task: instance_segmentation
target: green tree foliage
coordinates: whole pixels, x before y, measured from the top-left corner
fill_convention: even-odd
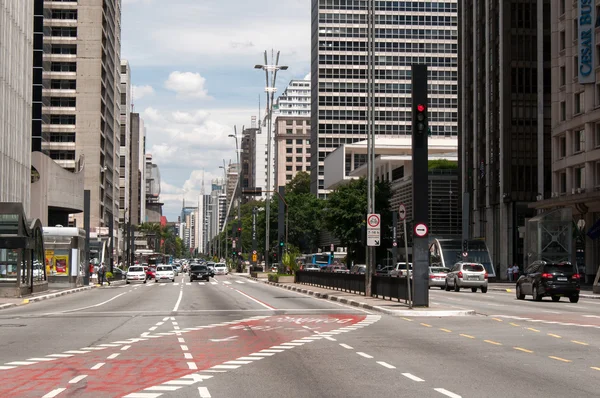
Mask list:
[[[457,169],[458,167],[458,163],[456,162],[445,159],[438,159],[436,160],[429,160],[428,163],[428,168],[429,170],[438,169]]]
[[[305,172],[300,172],[286,185],[286,201],[288,205],[288,243],[299,248],[301,252],[315,252],[318,246],[320,231],[322,228],[321,216],[324,202],[310,192],[310,175]]]
[[[348,257],[350,261],[360,262],[364,261],[366,242],[362,242],[365,234],[367,207],[367,181],[362,178],[350,181],[329,194],[322,216],[325,228],[340,240],[342,245],[348,247]],[[381,214],[381,230],[382,240],[390,239],[392,223],[392,217],[389,203],[391,198],[391,188],[389,182],[384,182],[375,183],[376,189],[375,212]],[[386,247],[382,242],[381,247]]]
[[[177,236],[172,228],[163,227],[158,223],[142,223],[137,228],[137,230],[145,233],[150,240],[150,247],[153,247],[156,252],[158,252],[171,255],[175,257],[182,257],[185,252],[183,241]]]

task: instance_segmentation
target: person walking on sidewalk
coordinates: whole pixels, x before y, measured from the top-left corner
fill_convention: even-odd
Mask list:
[[[106,275],[106,267],[104,262],[102,262],[100,267],[98,271],[98,276],[100,285],[103,286],[104,281],[106,280],[106,281],[110,287],[110,281],[107,279],[105,279]]]

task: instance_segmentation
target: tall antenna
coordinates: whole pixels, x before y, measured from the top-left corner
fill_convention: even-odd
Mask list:
[[[202,179],[201,194],[204,195],[205,193],[205,171],[203,168],[202,173]]]
[[[261,119],[261,108],[260,93],[258,96],[258,128],[260,133],[260,128],[262,124]]]

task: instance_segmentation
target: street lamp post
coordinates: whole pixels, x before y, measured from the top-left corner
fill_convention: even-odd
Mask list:
[[[237,205],[237,216],[239,225],[241,226],[241,210],[242,200],[241,189],[242,191],[241,180],[242,166],[240,160],[240,154],[241,150],[238,144],[237,131],[236,125],[234,127],[234,134],[229,134],[229,137],[235,138],[236,150],[237,161],[238,167],[238,180],[236,186],[236,190],[233,192],[237,193],[238,202]],[[238,253],[242,253],[242,249],[241,242],[242,244],[241,234],[241,230],[240,232]],[[242,126],[242,134],[244,130],[244,126]]]
[[[266,212],[265,255],[265,265],[268,270],[268,258],[270,243],[270,200],[271,180],[271,164],[272,160],[271,147],[272,119],[274,96],[276,89],[275,85],[276,81],[277,73],[280,70],[287,70],[289,66],[282,66],[278,65],[280,52],[278,51],[274,64],[268,64],[267,50],[264,53],[264,58],[265,64],[261,65],[255,65],[255,69],[261,69],[265,71],[266,83],[265,91],[267,94],[267,107],[269,111],[269,118],[267,136],[267,181],[265,207]]]
[[[228,255],[228,233],[227,222],[227,218],[224,222],[225,236],[225,245],[224,258],[227,259]],[[225,160],[223,158],[223,166],[219,166],[219,168],[222,168],[224,172],[224,184],[227,184],[226,180],[227,180],[225,164],[226,164]]]

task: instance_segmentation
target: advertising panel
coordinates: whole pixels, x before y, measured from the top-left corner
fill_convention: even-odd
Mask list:
[[[596,82],[595,69],[595,26],[596,22],[595,13],[595,2],[591,0],[578,0],[578,39],[579,44],[578,55],[578,79],[580,84],[593,84]]]

